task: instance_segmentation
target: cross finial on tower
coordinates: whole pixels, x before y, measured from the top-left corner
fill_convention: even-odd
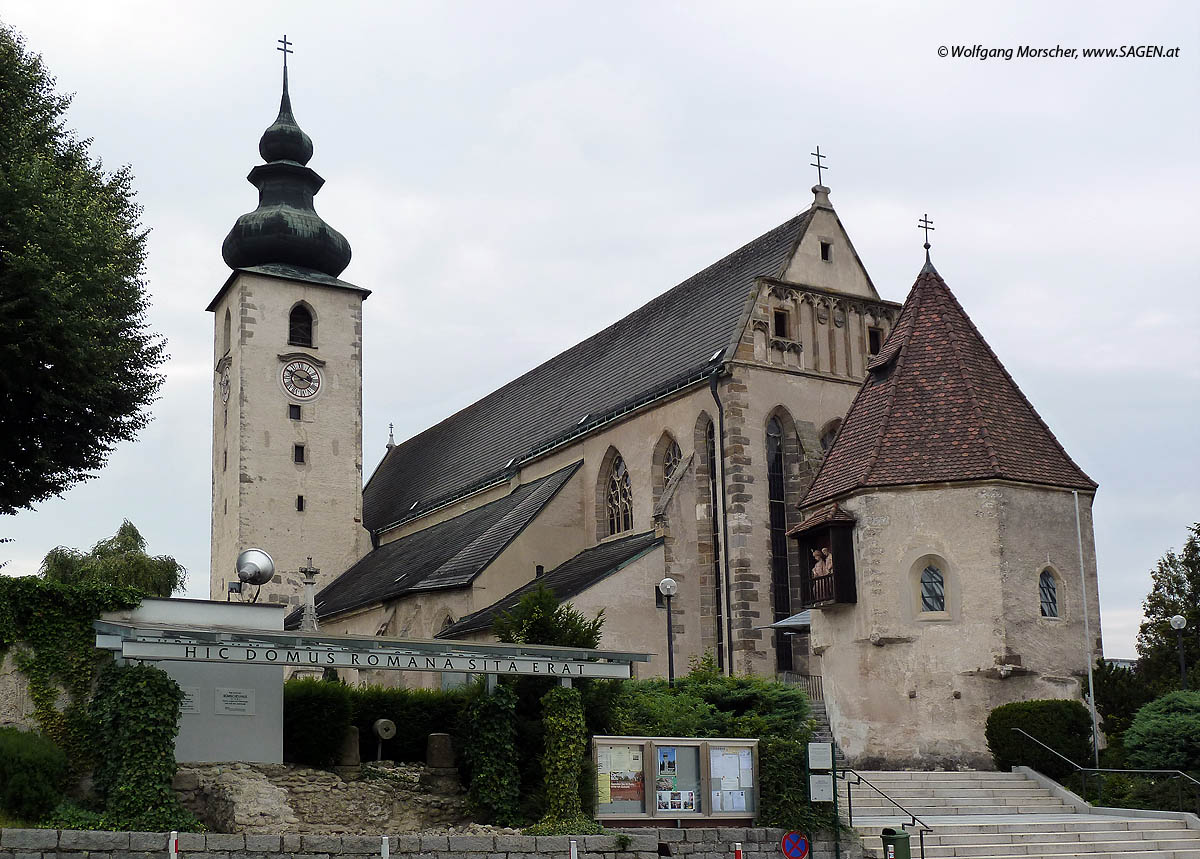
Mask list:
[[[815,152],[811,153],[817,160],[809,165],[816,167],[818,171],[818,185],[823,185],[823,178],[822,173],[823,169],[829,169],[821,163],[823,159],[827,157],[822,155],[818,145]]]
[[[929,251],[931,247],[929,240],[929,232],[935,229],[926,212],[918,223],[918,227],[924,230],[925,234],[925,239],[924,248],[926,251],[927,263],[929,260]]]
[[[289,41],[285,33],[283,39],[276,41],[282,46],[277,48],[277,50],[283,52],[284,56],[284,68],[286,71],[287,65],[287,55],[295,52],[288,47],[294,43]]]
[[[386,447],[389,451],[396,446],[395,445],[393,434],[394,426],[392,423],[389,423],[389,438]]]

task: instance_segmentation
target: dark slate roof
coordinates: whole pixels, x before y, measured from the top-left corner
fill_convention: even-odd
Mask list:
[[[569,349],[452,416],[388,451],[363,491],[364,525],[374,533],[505,476],[524,457],[650,399],[706,376],[714,368],[714,355],[736,343],[737,329],[757,276],[779,277],[810,220],[810,209],[763,235],[655,299],[608,328]]]
[[[526,584],[485,608],[466,616],[437,634],[437,638],[454,638],[489,629],[497,615],[515,608],[523,596],[542,584],[553,593],[561,603],[584,591],[663,543],[663,539],[658,537],[651,531],[603,543],[583,551],[552,570]]]
[[[315,599],[319,619],[411,593],[467,586],[510,544],[556,495],[578,469],[582,462],[577,462],[538,480],[521,486],[506,496],[450,519],[383,545],[371,551],[318,593]],[[300,613],[299,609],[288,616],[287,624],[299,623]]]
[[[1092,491],[1097,485],[1075,464],[1013,380],[932,265],[927,263],[920,273],[881,352],[868,364],[868,374],[801,506],[806,507],[832,500],[864,487],[989,479],[1004,479]]]

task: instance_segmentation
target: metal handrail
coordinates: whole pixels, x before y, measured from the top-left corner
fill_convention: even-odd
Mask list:
[[[1179,810],[1182,810],[1182,779],[1191,782],[1195,789],[1200,788],[1200,781],[1183,771],[1170,769],[1112,768],[1090,767],[1083,767],[1018,727],[1011,727],[1010,730],[1015,731],[1043,748],[1074,768],[1080,775],[1084,801],[1087,799],[1087,773],[1113,773],[1164,774],[1181,781],[1178,797]],[[1103,804],[1103,779],[1101,779],[1098,791],[1098,801]],[[1198,801],[1200,801],[1200,792],[1198,792]]]
[[[853,827],[853,810],[852,785],[865,784],[910,818],[908,823],[901,824],[901,830],[921,826],[917,830],[919,838],[920,856],[924,859],[925,855],[924,835],[935,831],[908,809],[903,806],[855,770],[844,768],[837,773],[839,777],[846,781],[847,791],[848,824]],[[854,776],[855,782],[849,782],[848,775]]]

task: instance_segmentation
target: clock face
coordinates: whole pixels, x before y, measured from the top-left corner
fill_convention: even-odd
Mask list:
[[[281,372],[281,380],[284,388],[291,396],[300,399],[310,399],[318,393],[322,381],[318,368],[311,363],[303,360],[296,360],[285,365]]]
[[[230,382],[228,368],[222,374],[219,384],[221,399],[222,403],[227,403],[230,395]]]

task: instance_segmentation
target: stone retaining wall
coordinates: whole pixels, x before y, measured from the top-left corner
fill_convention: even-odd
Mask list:
[[[708,828],[668,829],[632,829],[616,835],[575,836],[581,859],[659,859],[660,855],[716,859],[720,856],[732,857],[735,842],[742,842],[743,859],[781,859],[780,841],[785,831],[777,829]],[[286,834],[282,835],[179,833],[179,849],[182,859],[191,854],[204,854],[210,859],[355,859],[380,854],[380,836]],[[40,829],[7,829],[0,831],[0,859],[165,859],[168,835],[163,833],[104,832]],[[566,859],[570,847],[568,836],[466,836],[400,835],[389,836],[390,854],[397,859]],[[832,842],[815,842],[811,855],[817,859],[834,856]],[[842,854],[845,859],[862,859],[860,844],[843,841]]]

